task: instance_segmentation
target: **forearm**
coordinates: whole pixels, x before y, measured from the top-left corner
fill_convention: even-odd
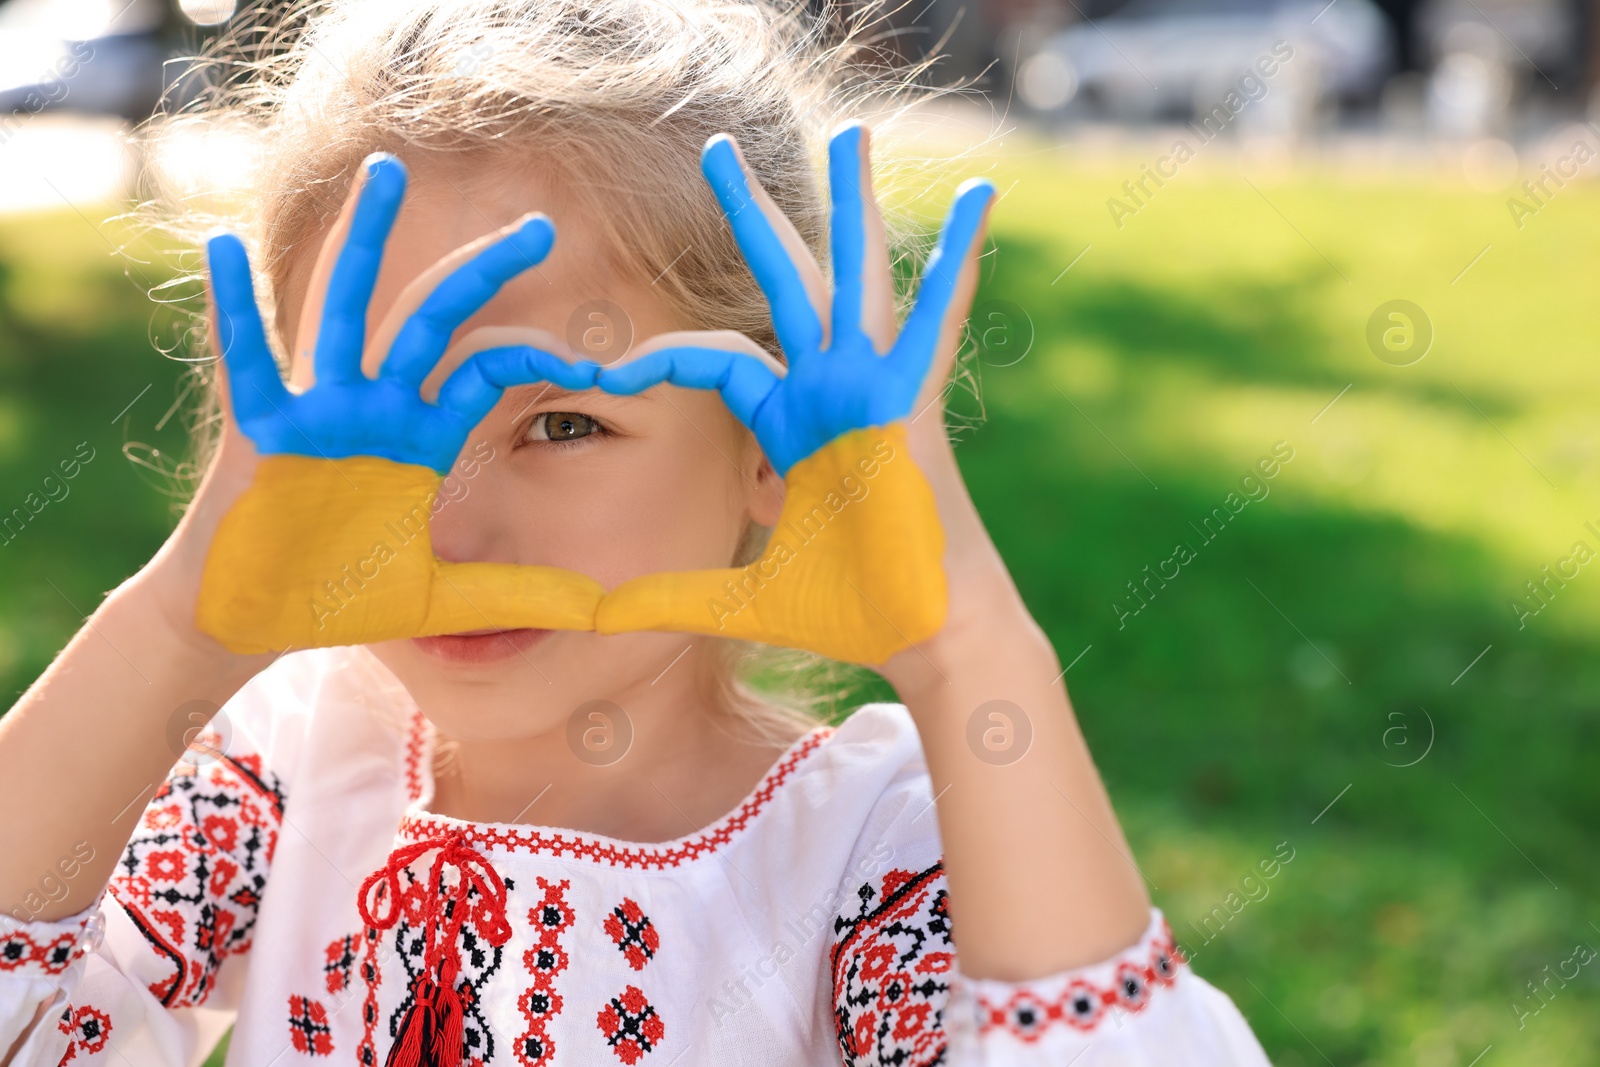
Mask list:
[[[148,575],[139,575],[111,594],[41,677],[0,721],[0,892],[0,907],[17,919],[47,920],[65,917],[87,906],[105,885],[147,802],[182,753],[183,735],[208,719],[207,712],[225,702],[261,665],[261,659],[233,656],[197,633],[174,625],[162,612]],[[63,879],[63,865],[74,874]]]
[[[1028,611],[969,497],[947,437],[931,417],[911,443],[915,459],[935,489],[947,544],[945,562],[950,598],[948,622],[936,637],[894,657],[881,668],[917,724],[933,783],[963,972],[982,979],[1027,980],[1102,960],[1135,942],[1148,924],[1150,900],[1073,713],[1055,651]]]
[[[919,728],[935,792],[962,971],[972,976],[1021,981],[1096,962],[1135,942],[1148,923],[1150,901],[1060,681],[1060,665],[1047,639],[1015,598],[1001,596],[992,608],[953,631],[931,651],[931,668],[902,696]],[[998,701],[982,713],[976,730],[969,725],[981,706]]]

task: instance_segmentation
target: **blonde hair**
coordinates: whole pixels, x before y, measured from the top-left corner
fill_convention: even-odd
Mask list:
[[[817,182],[827,131],[845,118],[893,116],[927,93],[916,87],[926,64],[900,64],[879,48],[886,12],[873,0],[848,17],[756,0],[302,0],[271,15],[244,16],[188,76],[210,85],[198,98],[151,124],[145,136],[157,153],[163,139],[199,128],[243,127],[256,149],[252,179],[239,200],[219,210],[157,189],[142,215],[190,244],[219,223],[239,233],[251,250],[264,312],[279,328],[279,355],[284,355],[282,295],[309,239],[323,231],[340,208],[359,162],[374,151],[468,154],[554,177],[574,195],[604,201],[592,214],[615,256],[614,268],[650,280],[670,310],[695,328],[739,330],[777,353],[768,308],[699,172],[700,149],[714,133],[733,134],[753,172],[820,261],[826,262],[826,208]],[[759,727],[767,715],[805,714],[805,700],[793,691],[778,711],[745,688],[749,650],[725,641],[713,682],[725,704]],[[757,662],[765,677],[819,676],[816,661],[791,659],[788,670]],[[748,531],[737,564],[759,557],[765,536]]]

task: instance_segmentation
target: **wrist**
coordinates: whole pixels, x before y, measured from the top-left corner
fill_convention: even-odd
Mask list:
[[[895,655],[878,668],[904,704],[924,703],[926,697],[949,692],[952,687],[964,688],[1007,673],[1043,674],[1048,679],[1057,669],[1054,649],[1029,612],[1002,567],[994,580],[978,583],[980,592],[969,587],[961,597],[952,596],[945,626],[932,638]]]
[[[215,693],[219,703],[271,662],[274,656],[234,653],[196,626],[194,604],[198,595],[198,576],[191,577],[165,549],[152,562],[112,592],[90,621],[118,644],[126,642],[147,658],[134,658],[135,664],[150,663],[156,672],[182,678],[197,695]]]

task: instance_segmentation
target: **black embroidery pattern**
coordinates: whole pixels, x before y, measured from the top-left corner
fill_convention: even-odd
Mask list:
[[[954,963],[942,862],[920,872],[890,870],[875,885],[863,884],[858,891],[859,907],[855,915],[836,917],[832,965],[837,1039],[845,1065],[892,1065],[896,1067],[928,1067],[946,1062],[947,1041],[941,1024]]]
[[[597,1026],[618,1058],[630,1067],[637,1063],[663,1040],[665,1032],[663,1020],[641,990],[635,986],[627,985],[622,993],[612,998],[597,1015]]]
[[[181,764],[166,779],[145,810],[139,827],[129,842],[109,890],[155,951],[171,964],[171,973],[150,984],[150,991],[165,1006],[198,1006],[208,998],[218,969],[227,957],[247,951],[279,833],[285,800],[278,778],[263,768],[260,756],[220,756],[200,766]]]
[[[289,1014],[288,1021],[292,1046],[301,1053],[319,1056],[330,1056],[334,1049],[327,1011],[322,1003],[313,998],[291,995],[289,999]]]
[[[634,971],[641,971],[659,949],[659,934],[654,924],[635,901],[625,897],[622,902],[613,908],[603,923],[605,931],[625,957]]]

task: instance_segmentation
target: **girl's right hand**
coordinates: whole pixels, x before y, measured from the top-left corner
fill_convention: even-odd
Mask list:
[[[240,239],[224,232],[208,241],[215,335],[226,372],[224,442],[190,513],[150,570],[178,615],[234,653],[259,653],[513,626],[588,628],[603,590],[588,578],[551,568],[440,561],[433,556],[428,524],[439,487],[471,431],[503,394],[494,369],[520,361],[541,377],[573,390],[594,385],[594,363],[569,364],[525,349],[498,350],[498,359],[470,359],[446,380],[433,403],[421,398],[421,384],[442,357],[455,330],[514,276],[544,260],[554,240],[553,226],[543,215],[530,215],[448,258],[461,261],[413,309],[401,306],[375,334],[387,343],[375,378],[363,372],[367,314],[383,251],[405,193],[406,171],[395,157],[372,156],[330,240],[337,249],[323,287],[314,280],[309,311],[321,310],[310,349],[316,382],[302,392],[291,392],[280,378],[253,293],[250,265]]]

